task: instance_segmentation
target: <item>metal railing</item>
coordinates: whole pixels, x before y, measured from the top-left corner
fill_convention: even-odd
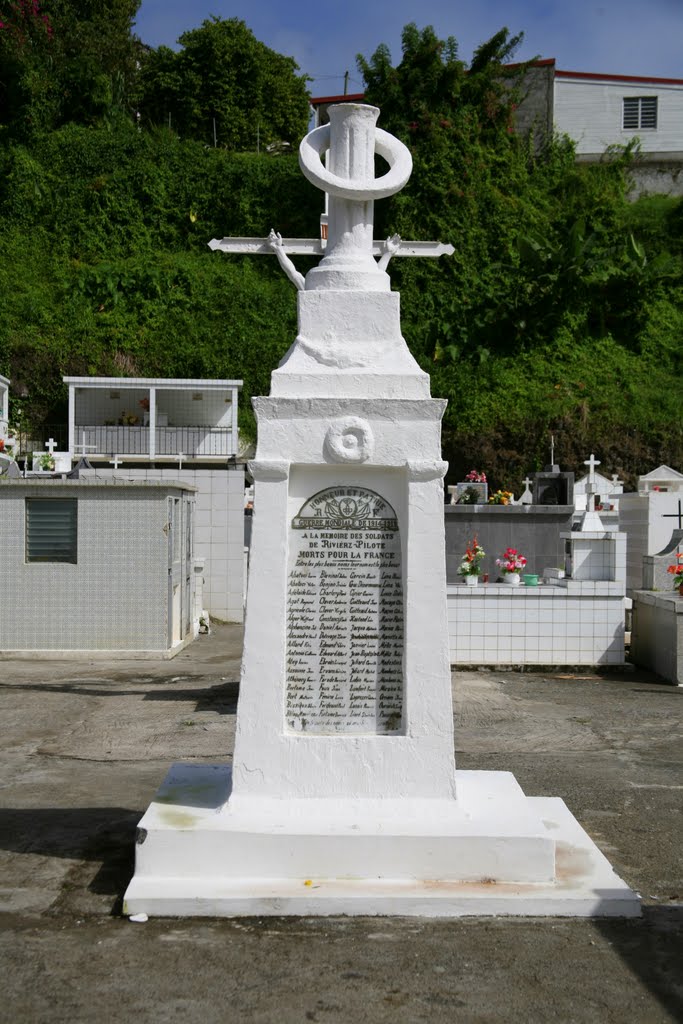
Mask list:
[[[64,424],[51,424],[48,423],[28,429],[19,429],[14,431],[15,443],[13,450],[15,457],[24,457],[29,456],[34,452],[47,452],[46,444],[51,438],[55,443],[55,449],[59,451],[68,451],[68,430]]]
[[[231,428],[200,426],[186,426],[182,427],[162,426],[154,429],[154,456],[217,457],[228,457],[236,453],[237,441]],[[150,454],[150,428],[146,426],[107,426],[77,425],[75,429],[75,452],[79,455],[82,451],[89,457],[100,455],[144,456]]]

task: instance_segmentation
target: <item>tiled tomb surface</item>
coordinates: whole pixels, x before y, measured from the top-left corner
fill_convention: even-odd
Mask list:
[[[448,586],[447,598],[450,661],[455,665],[623,665],[625,655],[624,640],[623,584],[613,582],[564,580],[552,585],[533,587],[487,584],[472,588],[462,585]]]
[[[195,491],[177,482],[140,483],[50,479],[40,480],[0,480],[0,519],[3,523],[3,555],[0,561],[0,651],[128,651],[164,653],[185,639],[174,635],[170,625],[169,575],[176,561],[178,581],[190,572],[192,556],[185,545],[187,519]],[[77,502],[77,562],[26,561],[26,498],[75,498]],[[173,553],[169,549],[169,502],[180,501],[175,526],[178,544]]]

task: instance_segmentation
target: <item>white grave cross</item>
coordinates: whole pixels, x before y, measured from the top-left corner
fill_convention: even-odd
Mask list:
[[[581,520],[580,529],[581,532],[589,532],[587,531],[600,532],[604,529],[601,519],[595,510],[595,496],[596,492],[595,475],[595,468],[601,464],[600,461],[596,460],[592,452],[590,458],[584,461],[584,465],[588,466],[588,480],[586,484],[586,489],[587,501],[586,510]]]
[[[54,456],[54,452],[57,446],[57,442],[52,438],[51,438],[45,443],[45,447],[48,449],[50,456]]]

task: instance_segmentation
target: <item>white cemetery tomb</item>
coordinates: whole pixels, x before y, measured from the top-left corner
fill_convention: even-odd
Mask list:
[[[619,530],[627,534],[627,556],[626,579],[627,592],[630,597],[634,590],[641,590],[644,584],[643,569],[644,556],[657,554],[667,546],[674,530],[683,528],[683,493],[673,489],[664,490],[652,489],[622,494],[619,499]]]
[[[57,450],[57,443],[52,437],[45,444],[46,451],[40,452],[33,451],[31,461],[32,473],[37,475],[70,473],[72,466],[71,453]]]
[[[74,457],[86,456],[96,468],[80,475],[141,481],[180,480],[197,489],[194,523],[197,555],[204,560],[204,601],[211,618],[240,623],[243,619],[244,591],[244,520],[243,509],[244,467],[239,460],[238,401],[242,380],[147,378],[64,377],[69,390],[69,448]]]
[[[592,484],[602,523],[604,529],[618,529],[619,496],[623,493],[623,483],[615,473],[610,477],[594,471],[592,481],[590,472],[577,480],[574,485],[574,504],[578,519],[582,513],[586,511],[588,499],[587,489]]]
[[[175,481],[139,482],[30,475],[26,478],[0,474],[0,520],[3,524],[4,549],[0,564],[0,651],[11,657],[71,657],[81,653],[96,658],[100,652],[163,658],[174,656],[196,636],[195,604],[201,603],[201,579],[194,574],[193,523],[194,489]]]
[[[144,378],[63,377],[69,389],[69,452],[86,456],[93,461],[109,460],[117,455],[128,463],[176,462],[181,458],[205,464],[224,462],[238,453],[238,398],[242,380]]]
[[[174,764],[139,825],[135,874],[124,898],[125,912],[132,915],[399,914],[442,916],[477,914],[637,915],[639,902],[559,799],[526,797],[511,773],[456,771],[446,615],[443,494],[440,425],[445,403],[430,397],[428,376],[415,363],[400,333],[398,294],[390,290],[385,247],[373,242],[373,201],[400,190],[411,174],[411,155],[400,142],[375,127],[378,110],[348,103],[330,109],[331,124],[309,134],[300,147],[303,174],[329,194],[329,236],[323,260],[303,278],[287,267],[298,288],[299,334],[272,380],[270,397],[255,399],[259,431],[254,463],[255,503],[243,660],[233,765]],[[374,178],[374,152],[386,157],[390,170]],[[282,240],[280,262],[294,247]],[[319,157],[329,149],[327,169]],[[232,252],[229,239],[218,246]]]
[[[482,586],[448,585],[447,596],[450,662],[455,666],[506,665],[522,666],[619,665],[625,662],[625,636],[624,605],[626,562],[626,535],[605,527],[594,507],[598,484],[594,480],[597,461],[592,454],[588,461],[587,505],[577,529],[559,533],[565,543],[566,559],[563,567],[545,566],[540,584],[512,587],[505,583],[488,583]],[[533,512],[539,506],[527,505],[525,511]]]
[[[655,672],[664,679],[679,686],[683,685],[683,600],[676,589],[674,576],[667,571],[669,567],[676,564],[683,553],[683,529],[675,528],[669,542],[659,554],[643,556],[643,589],[634,591],[631,636],[631,656],[634,663]]]
[[[648,493],[653,491],[668,492],[683,494],[683,474],[664,464],[647,474],[640,476],[638,482],[638,493]]]

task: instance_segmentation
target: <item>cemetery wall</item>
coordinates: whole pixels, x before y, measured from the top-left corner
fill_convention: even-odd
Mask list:
[[[173,487],[144,488],[104,485],[75,480],[60,482],[1,481],[0,488],[0,519],[3,523],[3,557],[0,561],[0,651],[108,650],[165,652],[169,647],[169,543],[167,532],[169,495],[178,496],[184,491]],[[26,561],[26,498],[44,498],[75,498],[77,502],[77,562]],[[181,540],[184,536],[184,525],[178,524]]]
[[[457,571],[468,544],[475,533],[486,554],[481,571],[489,574],[492,581],[500,574],[494,560],[508,547],[514,547],[528,559],[527,571],[541,575],[544,569],[556,567],[563,568],[565,563],[565,544],[560,534],[571,530],[573,506],[545,506],[445,505],[446,558],[447,583],[456,583],[459,579]]]

